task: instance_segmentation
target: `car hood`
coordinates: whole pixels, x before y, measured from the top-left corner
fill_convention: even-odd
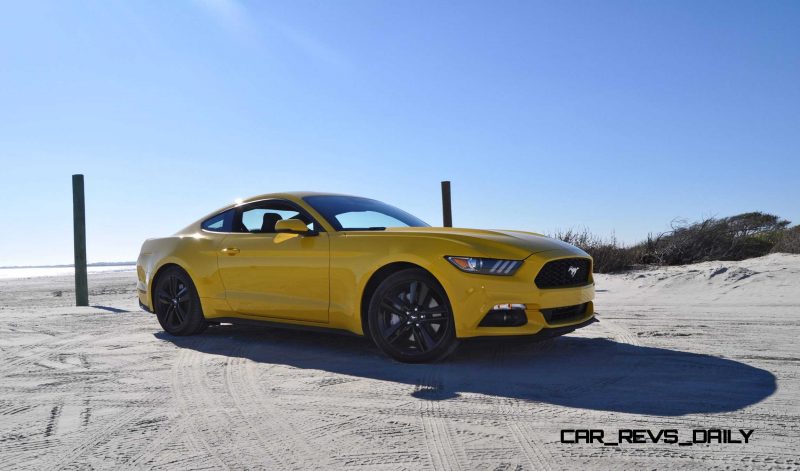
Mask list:
[[[568,243],[536,233],[512,230],[489,230],[439,227],[412,227],[408,228],[387,228],[384,233],[403,233],[439,237],[468,244],[476,249],[489,255],[498,250],[505,252],[513,248],[516,257],[522,259],[532,254],[554,250],[566,251],[579,256],[589,256],[584,251]],[[471,255],[465,253],[452,255]]]

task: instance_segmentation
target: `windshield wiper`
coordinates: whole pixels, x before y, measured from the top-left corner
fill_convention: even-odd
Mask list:
[[[372,227],[360,228],[356,228],[352,227],[342,229],[345,231],[382,231],[386,229],[386,227],[374,226]]]

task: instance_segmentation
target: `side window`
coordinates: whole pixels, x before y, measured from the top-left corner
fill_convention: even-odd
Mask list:
[[[231,209],[210,218],[205,221],[201,224],[202,229],[213,232],[232,232],[232,223],[235,210]]]
[[[343,228],[348,228],[352,230],[354,228],[363,229],[367,229],[375,227],[405,227],[407,224],[389,215],[372,211],[355,211],[353,212],[348,212],[336,215],[335,218]]]
[[[311,230],[318,230],[315,223],[305,214],[300,212],[291,205],[285,202],[276,200],[258,203],[252,206],[246,207],[242,210],[237,232],[264,233],[276,233],[275,226],[278,221],[289,219],[298,219],[306,223]]]

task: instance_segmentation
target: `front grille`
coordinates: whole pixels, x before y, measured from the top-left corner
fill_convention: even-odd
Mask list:
[[[588,283],[591,266],[590,260],[585,258],[570,258],[551,261],[545,264],[538,274],[535,279],[535,283],[538,288],[562,288],[586,285]]]
[[[542,309],[540,310],[548,324],[556,324],[568,322],[579,319],[585,315],[588,303],[585,303],[577,305],[550,309]]]

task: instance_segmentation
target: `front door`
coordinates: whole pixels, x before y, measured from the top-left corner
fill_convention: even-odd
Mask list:
[[[330,239],[317,223],[300,208],[285,200],[267,200],[246,205],[238,211],[234,221],[234,232],[223,239],[218,257],[220,273],[230,307],[238,313],[280,319],[286,319],[328,323]],[[290,218],[304,220],[312,231],[308,235],[276,233],[274,228],[276,221]]]

